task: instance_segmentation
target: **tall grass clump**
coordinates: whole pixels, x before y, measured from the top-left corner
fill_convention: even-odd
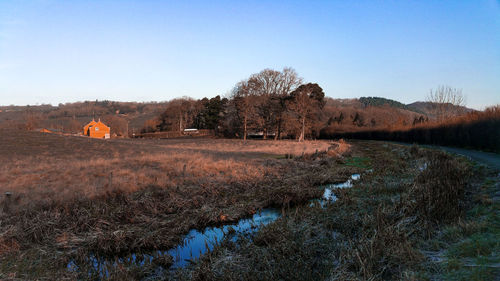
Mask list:
[[[466,164],[455,158],[442,152],[424,151],[415,146],[409,149],[412,155],[425,163],[423,170],[418,173],[408,187],[403,186],[399,189],[401,193],[397,195],[389,201],[385,201],[383,193],[374,201],[365,201],[366,205],[355,213],[362,214],[360,222],[362,226],[357,234],[349,234],[348,244],[341,253],[337,276],[339,280],[345,279],[380,280],[421,280],[414,275],[414,271],[426,260],[424,254],[418,250],[418,243],[433,236],[439,225],[456,222],[463,216],[467,201],[466,190],[469,185],[470,171]],[[376,188],[370,188],[371,192],[375,192]],[[357,217],[350,214],[351,219]]]
[[[426,167],[417,177],[409,194],[412,198],[411,202],[413,211],[418,213],[422,220],[436,223],[454,221],[461,215],[464,209],[465,195],[465,188],[470,175],[466,164],[442,152],[437,152],[428,155],[428,163]]]

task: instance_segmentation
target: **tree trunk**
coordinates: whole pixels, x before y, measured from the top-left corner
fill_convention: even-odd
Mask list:
[[[245,114],[244,121],[244,134],[243,138],[244,136],[244,140],[246,143],[247,135],[247,117]]]
[[[181,133],[182,131],[182,112],[179,116],[179,129]]]
[[[277,140],[281,139],[282,121],[282,116],[279,116],[278,121],[277,129],[276,134],[274,139]]]
[[[299,138],[299,142],[303,141],[305,136],[305,117],[303,117],[302,120],[302,128],[301,133]]]

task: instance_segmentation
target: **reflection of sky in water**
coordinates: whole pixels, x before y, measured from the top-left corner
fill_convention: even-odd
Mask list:
[[[321,186],[319,187],[324,188],[324,192],[321,199],[317,199],[313,200],[310,204],[310,206],[312,206],[317,202],[319,203],[321,207],[325,207],[327,205],[326,204],[335,202],[338,199],[334,193],[333,190],[341,188],[349,188],[353,186],[352,182],[360,179],[360,174],[353,174],[350,179],[343,183],[331,184]]]
[[[98,273],[101,278],[110,276],[108,270],[115,266],[133,264],[138,266],[142,266],[153,263],[157,259],[164,258],[169,256],[173,256],[173,263],[170,269],[182,268],[189,264],[189,262],[198,258],[209,250],[213,250],[214,246],[219,242],[226,238],[225,236],[231,234],[230,240],[235,242],[238,236],[253,233],[262,226],[271,223],[282,215],[277,209],[265,209],[249,218],[243,219],[236,224],[217,227],[207,227],[201,232],[193,229],[186,235],[181,244],[176,247],[166,251],[158,251],[147,254],[132,254],[125,257],[114,259],[103,259],[90,254],[89,259],[92,264],[93,269]],[[353,186],[352,182],[360,179],[360,174],[354,174],[346,182],[321,186],[319,187],[324,189],[324,193],[321,199],[312,199],[310,205],[314,205],[317,201],[323,208],[329,203],[335,202],[337,199],[333,191],[339,188],[349,188]],[[67,266],[68,270],[73,271],[78,271],[78,267],[74,261],[70,261]],[[161,266],[157,266],[156,273],[159,274],[166,269]]]
[[[195,230],[191,230],[184,239],[182,244],[166,252],[174,258],[173,268],[183,267],[187,265],[191,259],[195,259],[206,252],[207,249],[212,250],[215,244],[219,241],[223,240],[225,235],[234,229],[235,234],[240,234],[251,233],[258,229],[259,226],[266,225],[275,220],[280,216],[280,212],[275,209],[267,209],[255,214],[250,218],[241,220],[235,225],[227,225],[220,227],[208,227],[202,232]],[[230,240],[235,241],[238,235],[234,235]]]
[[[174,248],[167,251],[159,251],[148,254],[132,254],[127,257],[119,258],[115,260],[102,259],[90,254],[89,259],[92,264],[93,269],[97,272],[101,278],[109,276],[108,268],[117,266],[120,264],[133,264],[142,266],[153,263],[155,259],[164,257],[169,255],[173,257],[173,263],[170,269],[182,268],[189,264],[190,261],[198,258],[208,250],[212,250],[217,243],[223,240],[228,233],[232,234],[231,240],[234,242],[240,234],[248,234],[256,231],[262,226],[272,222],[282,215],[277,209],[265,209],[249,218],[240,220],[237,224],[218,227],[208,227],[201,232],[197,230],[192,230],[186,235],[181,244]],[[67,266],[68,270],[73,271],[78,271],[78,267],[74,261],[70,261]],[[156,271],[159,273],[165,269],[160,267]]]
[[[427,169],[428,163],[424,162],[420,167],[419,165],[419,170],[421,171],[425,171],[423,170]]]

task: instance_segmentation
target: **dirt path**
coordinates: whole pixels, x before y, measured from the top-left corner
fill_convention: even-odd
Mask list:
[[[500,154],[473,150],[451,147],[440,146],[426,145],[418,145],[426,148],[437,149],[459,155],[464,156],[470,159],[487,165],[497,170],[500,170]],[[412,145],[408,143],[395,142],[398,144],[406,145],[407,146]]]
[[[424,147],[434,148],[449,152],[467,157],[478,162],[480,162],[492,167],[500,171],[500,154],[487,152],[457,148],[452,147],[432,146],[426,146]]]

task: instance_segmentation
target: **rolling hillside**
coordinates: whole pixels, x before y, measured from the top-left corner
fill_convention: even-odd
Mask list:
[[[168,102],[151,102],[147,103],[129,102],[101,101],[100,100],[61,104],[56,106],[48,105],[26,106],[0,106],[0,128],[16,128],[31,129],[46,128],[69,133],[79,133],[82,127],[93,118],[99,118],[112,128],[112,134],[125,135],[127,131],[131,133],[139,133],[147,121],[157,119],[167,107]],[[315,126],[315,131],[329,131],[342,132],[357,131],[365,129],[392,128],[411,125],[435,119],[432,110],[432,104],[428,102],[417,102],[406,104],[393,100],[380,97],[362,97],[358,99],[335,99],[327,97],[326,102],[318,122]],[[465,112],[473,111],[468,108],[460,108]]]

